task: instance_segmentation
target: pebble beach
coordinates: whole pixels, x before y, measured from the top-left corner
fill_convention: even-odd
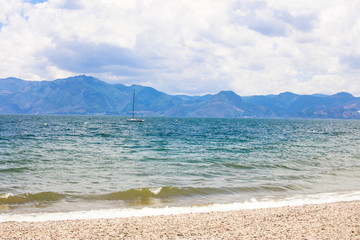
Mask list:
[[[0,239],[360,239],[360,202],[341,202],[339,203],[261,209],[203,213],[197,213],[163,216],[135,217],[129,218],[84,220],[53,221],[39,222],[8,222],[0,223]]]

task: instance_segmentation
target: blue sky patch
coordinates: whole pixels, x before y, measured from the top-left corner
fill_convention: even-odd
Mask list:
[[[7,24],[0,23],[0,33],[2,29],[2,28]]]
[[[47,2],[47,0],[30,0],[29,2],[32,4],[36,4],[40,3]]]

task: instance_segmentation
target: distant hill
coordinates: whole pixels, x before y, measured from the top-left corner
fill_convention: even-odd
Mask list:
[[[26,81],[15,78],[0,79],[0,114],[86,114],[118,115],[127,116],[131,115],[133,89],[136,89],[136,116],[167,116],[190,117],[240,117],[263,118],[326,118],[349,119],[360,119],[360,99],[344,92],[333,95],[324,95],[320,94],[310,95],[300,95],[288,92],[277,95],[248,96],[242,97],[231,91],[222,91],[213,95],[196,96],[174,95],[169,95],[153,88],[137,85],[127,86],[120,84],[109,84],[96,78],[82,75],[53,81]]]

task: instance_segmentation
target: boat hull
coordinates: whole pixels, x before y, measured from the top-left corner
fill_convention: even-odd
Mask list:
[[[144,122],[146,121],[142,119],[132,118],[131,119],[127,119],[127,122]]]

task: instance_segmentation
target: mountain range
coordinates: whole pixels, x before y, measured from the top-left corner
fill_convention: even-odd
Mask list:
[[[128,86],[120,84],[110,84],[93,77],[81,75],[64,79],[59,79],[52,81],[27,81],[15,78],[0,79],[0,114],[51,114],[94,115],[115,115],[130,116],[132,111],[132,95],[135,88],[136,94],[136,116],[143,116],[203,117],[254,118],[326,118],[349,119],[360,119],[360,98],[344,92],[331,95],[316,94],[312,95],[303,95],[287,92],[276,95],[240,96],[232,91],[222,91],[216,94],[210,94],[202,96],[171,95],[158,91],[154,88],[137,85]]]

